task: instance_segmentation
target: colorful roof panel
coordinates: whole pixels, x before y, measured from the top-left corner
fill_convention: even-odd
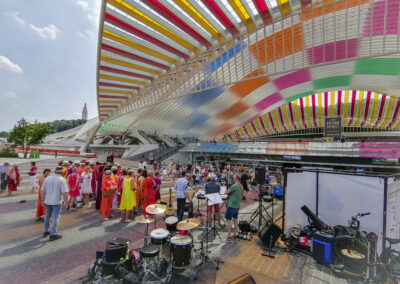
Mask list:
[[[102,121],[118,118],[118,128],[134,127],[147,132],[206,138],[213,138],[239,131],[243,137],[283,132],[304,126],[320,125],[320,121],[316,119],[320,105],[318,99],[324,104],[325,93],[332,100],[340,101],[339,112],[352,120],[350,124],[362,127],[370,124],[385,129],[395,129],[397,123],[382,122],[377,126],[373,121],[381,104],[389,109],[388,101],[382,102],[381,97],[393,98],[388,121],[397,120],[396,101],[400,93],[398,82],[400,70],[399,31],[399,0],[368,1],[364,0],[326,1],[321,2],[260,0],[145,0],[106,0],[104,4],[104,25],[99,46],[98,91],[99,114]],[[343,113],[346,106],[351,109],[354,104],[355,112]],[[355,102],[351,101],[354,91],[356,95]],[[268,117],[266,122],[258,117]],[[295,9],[299,12],[289,16]]]

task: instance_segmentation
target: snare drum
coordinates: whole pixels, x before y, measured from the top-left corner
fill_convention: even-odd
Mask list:
[[[190,264],[191,262],[191,254],[192,244],[193,242],[191,237],[189,236],[173,236],[170,241],[171,251],[173,259],[172,262],[173,266],[179,268],[184,267]]]
[[[178,218],[175,216],[171,216],[167,218],[166,218],[165,222],[166,224],[166,228],[169,232],[173,232],[176,231],[176,227],[178,223]]]
[[[164,245],[168,243],[168,239],[170,234],[169,231],[163,228],[157,228],[159,229],[155,229],[150,233],[151,243],[155,245]]]

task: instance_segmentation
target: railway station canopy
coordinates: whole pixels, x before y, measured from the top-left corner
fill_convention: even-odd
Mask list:
[[[399,0],[346,0],[340,1],[274,0],[103,0],[100,24],[98,52],[97,97],[100,122],[98,133],[138,130],[159,135],[235,141],[323,127],[325,117],[341,116],[344,127],[390,132],[400,130],[399,108],[400,102]]]

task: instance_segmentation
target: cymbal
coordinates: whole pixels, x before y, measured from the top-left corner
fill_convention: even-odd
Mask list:
[[[151,204],[146,207],[146,212],[152,214],[160,214],[165,212],[166,208],[166,206],[161,204]]]
[[[198,219],[194,218],[190,218],[185,220],[184,220],[178,223],[177,225],[177,229],[180,230],[189,230],[193,229],[197,227],[201,224],[201,221]]]
[[[137,221],[139,223],[144,223],[142,224],[151,223],[155,222],[155,218],[144,216],[142,216],[138,218]]]

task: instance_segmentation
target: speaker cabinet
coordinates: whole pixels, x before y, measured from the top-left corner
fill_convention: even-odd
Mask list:
[[[268,221],[259,233],[258,235],[261,241],[268,247],[271,245],[271,247],[273,247],[278,239],[282,234],[282,229],[277,225],[271,221]]]
[[[262,184],[262,186],[265,182],[266,178],[265,179],[266,171],[265,167],[257,167],[255,170],[255,182],[256,180],[257,184]]]

